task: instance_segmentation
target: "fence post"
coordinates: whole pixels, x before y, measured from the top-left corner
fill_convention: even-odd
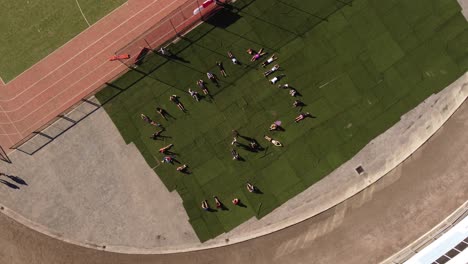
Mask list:
[[[153,50],[151,46],[146,39],[145,37],[144,40],[150,50]]]
[[[179,37],[179,35],[176,29],[173,24],[171,19],[169,19],[169,21],[177,37],[178,35]]]

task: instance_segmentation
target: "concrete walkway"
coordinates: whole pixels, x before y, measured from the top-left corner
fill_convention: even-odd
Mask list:
[[[119,254],[94,250],[65,243],[29,229],[0,213],[0,263],[19,264],[53,264],[57,263],[78,264],[113,264],[136,263],[142,264],[199,263],[209,264],[222,263],[277,263],[286,264],[317,263],[355,264],[378,263],[406,246],[432,228],[468,199],[468,178],[466,174],[468,168],[468,103],[465,102],[446,124],[425,144],[409,158],[380,180],[355,196],[325,212],[301,223],[266,236],[230,246],[195,252],[165,255],[137,255]]]
[[[0,183],[0,204],[7,208],[4,212],[26,225],[52,236],[74,243],[91,246],[111,244],[119,246],[144,248],[148,247],[152,248],[182,243],[200,243],[190,224],[180,197],[176,192],[170,193],[146,162],[133,144],[127,145],[104,110],[100,109],[32,156],[17,151],[9,156],[13,164],[0,163],[0,170],[22,178],[28,185],[18,185],[20,189],[12,189]]]

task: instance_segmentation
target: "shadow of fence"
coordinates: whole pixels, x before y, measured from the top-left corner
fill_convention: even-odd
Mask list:
[[[66,113],[59,115],[55,121],[45,128],[39,131],[34,131],[31,138],[19,145],[14,148],[19,151],[20,151],[29,155],[32,155],[43,148],[49,144],[64,133],[76,125],[84,119],[99,109],[101,105],[97,99],[93,96],[87,99],[82,99],[80,103],[76,105],[72,110]]]

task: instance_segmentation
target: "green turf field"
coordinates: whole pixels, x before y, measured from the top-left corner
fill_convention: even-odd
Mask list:
[[[55,0],[51,1],[43,0],[19,0],[9,1],[5,0],[0,2],[0,31],[2,35],[0,39],[0,77],[6,82],[11,80],[37,62],[86,29],[88,25],[84,19],[77,4],[78,2],[83,13],[90,24],[94,23],[127,0]]]
[[[147,57],[144,63],[112,83],[97,95],[127,143],[134,143],[140,150],[147,162],[171,191],[176,190],[182,198],[192,225],[202,242],[230,230],[253,216],[261,218],[286,201],[322,178],[354,155],[371,140],[397,122],[401,115],[413,108],[430,95],[439,91],[464,73],[468,67],[468,24],[461,14],[456,0],[364,0],[348,1],[320,0],[308,1],[238,0],[233,9],[221,12],[169,48],[178,56],[169,60],[156,55]],[[293,99],[288,92],[268,83],[260,63],[251,63],[245,49],[264,47],[269,54],[275,53],[283,70],[273,75],[286,74],[281,83],[290,83],[303,95],[299,98],[307,105],[302,109],[316,116],[297,124],[293,121],[299,110],[292,107]],[[243,161],[234,161],[231,157],[231,129],[237,129],[242,135],[256,139],[265,148],[256,154],[237,146]],[[201,78],[207,80],[205,73],[209,70],[217,73],[221,80],[220,88],[208,84],[214,99],[204,98],[198,103],[185,92],[190,87],[199,91],[194,82]],[[176,165],[160,164],[162,156],[157,149],[172,142],[179,161],[189,164],[192,174],[186,175],[175,171]],[[157,128],[143,122],[139,116],[143,112],[164,125],[166,139],[153,141],[149,137]],[[229,209],[212,212],[201,211],[200,202],[206,198],[214,208],[213,194],[219,197]],[[167,99],[173,94],[179,95],[188,112],[184,114]],[[269,125],[276,120],[282,120],[285,132],[268,132]],[[174,117],[164,121],[154,112],[157,105],[165,109]],[[216,60],[223,60],[229,77],[221,78],[215,65]],[[274,147],[262,138],[265,134],[281,141],[286,147]],[[227,50],[231,50],[244,65],[240,66],[231,64],[226,55]],[[263,194],[250,194],[245,187],[247,180],[257,186]],[[234,207],[230,201],[237,196],[247,207]],[[239,139],[244,144],[249,143],[243,138]]]

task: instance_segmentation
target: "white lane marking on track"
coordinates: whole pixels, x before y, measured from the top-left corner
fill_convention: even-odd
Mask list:
[[[19,131],[17,127],[12,121],[10,117],[6,112],[2,106],[0,104],[0,110],[5,114],[7,118],[10,123],[8,124],[12,124],[15,129],[20,136],[23,137],[23,134]],[[10,140],[11,142],[11,139]]]

